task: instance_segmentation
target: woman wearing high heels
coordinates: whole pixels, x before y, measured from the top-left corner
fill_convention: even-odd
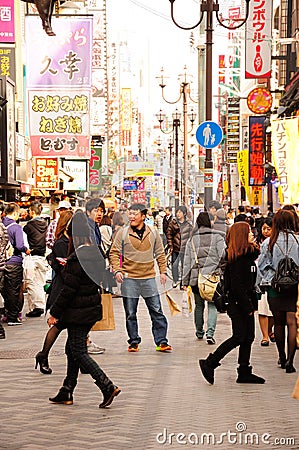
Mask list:
[[[63,268],[64,261],[66,260],[68,253],[69,237],[67,228],[73,216],[73,212],[69,210],[64,212],[64,214],[59,217],[55,234],[55,241],[52,249],[52,253],[47,258],[50,265],[54,272],[54,276],[52,281],[49,295],[47,301],[47,309],[48,311],[58,295],[63,285],[63,281],[61,273]],[[49,352],[62,330],[67,327],[61,321],[49,329],[45,338],[42,350],[36,355],[36,363],[35,368],[39,367],[41,373],[46,374],[51,374],[53,370],[49,367],[48,358]]]
[[[96,384],[102,392],[103,400],[99,407],[103,408],[109,406],[120,391],[87,352],[87,336],[94,323],[102,318],[102,309],[99,289],[102,279],[101,273],[105,268],[98,248],[92,241],[86,215],[79,209],[75,214],[69,227],[71,232],[70,238],[69,255],[63,273],[63,286],[57,298],[51,308],[47,324],[52,327],[61,321],[66,325],[68,334],[65,350],[67,357],[67,373],[62,386],[57,395],[49,399],[52,403],[67,404],[73,404],[73,392],[76,386],[80,367],[94,379]]]
[[[282,209],[274,214],[271,236],[264,241],[261,247],[261,254],[258,261],[258,267],[265,282],[269,283],[268,292],[268,301],[274,320],[274,334],[279,356],[279,364],[281,368],[285,369],[286,373],[294,373],[296,370],[293,364],[296,350],[296,339],[297,325],[295,313],[298,290],[297,286],[286,293],[281,293],[271,287],[271,282],[280,261],[287,253],[299,267],[299,237],[296,233],[297,225],[293,211]],[[285,350],[285,329],[287,325],[287,354]]]

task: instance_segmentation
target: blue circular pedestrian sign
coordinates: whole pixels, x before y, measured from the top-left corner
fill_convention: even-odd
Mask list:
[[[218,146],[221,142],[223,138],[223,133],[222,129],[216,122],[210,121],[205,121],[200,124],[197,129],[196,133],[196,137],[197,141],[202,147],[210,149]]]

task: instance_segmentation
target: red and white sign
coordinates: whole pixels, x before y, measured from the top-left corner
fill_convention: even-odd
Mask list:
[[[251,0],[249,6],[249,16],[246,25],[246,53],[245,74],[245,78],[270,78],[271,74],[271,53],[272,31],[272,0]]]
[[[59,185],[58,170],[59,172],[58,165],[58,158],[36,158],[35,163],[35,187],[39,189],[54,189],[54,190],[58,189]]]

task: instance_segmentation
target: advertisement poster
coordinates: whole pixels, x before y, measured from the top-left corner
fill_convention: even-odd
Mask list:
[[[86,159],[90,158],[90,111],[91,75],[92,23],[92,18],[76,18],[66,17],[53,18],[53,27],[56,33],[55,37],[46,35],[40,28],[40,18],[29,16],[26,20],[27,76],[27,82],[30,136],[33,156],[58,157],[66,156]]]
[[[272,0],[252,0],[249,4],[249,16],[246,23],[245,56],[245,78],[271,78],[272,48]]]
[[[58,158],[35,158],[35,187],[38,189],[59,189],[59,175]]]

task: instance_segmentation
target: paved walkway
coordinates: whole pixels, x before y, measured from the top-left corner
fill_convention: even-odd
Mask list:
[[[92,339],[98,344],[106,348],[106,353],[94,357],[115,383],[122,388],[122,392],[109,409],[102,410],[98,408],[101,398],[100,392],[88,375],[81,375],[74,396],[73,406],[55,405],[48,403],[48,397],[56,394],[64,376],[66,363],[64,353],[65,331],[59,338],[52,350],[50,359],[53,375],[47,376],[34,369],[34,355],[40,349],[47,327],[45,318],[25,319],[21,327],[6,327],[7,340],[0,340],[0,425],[1,429],[0,449],[62,449],[100,449],[107,450],[181,448],[262,449],[274,448],[299,449],[299,402],[290,397],[298,374],[287,374],[277,367],[277,355],[275,343],[263,349],[259,344],[261,337],[258,328],[252,358],[255,373],[265,377],[267,381],[265,385],[242,385],[235,383],[237,350],[226,357],[221,367],[217,368],[215,386],[208,385],[202,377],[198,365],[198,357],[205,357],[212,348],[203,341],[198,341],[195,337],[192,317],[170,316],[165,298],[163,298],[164,309],[169,321],[169,340],[174,348],[173,354],[161,354],[156,351],[152,340],[150,320],[142,300],[139,307],[139,320],[142,343],[140,353],[128,354],[123,309],[121,299],[114,299],[116,330],[112,332],[92,332]],[[217,344],[230,334],[230,323],[226,315],[219,315],[216,333]],[[175,289],[174,294],[179,302],[182,293]]]

